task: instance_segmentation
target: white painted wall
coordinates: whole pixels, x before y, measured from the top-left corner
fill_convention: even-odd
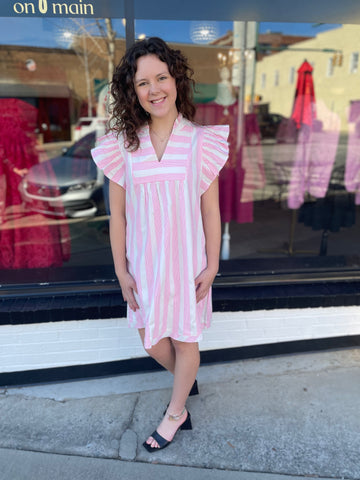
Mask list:
[[[31,370],[36,369],[107,362],[146,356],[136,330],[127,328],[126,318],[115,319],[72,321],[26,325],[0,326],[0,373]],[[214,312],[212,327],[204,333],[204,337],[200,345],[201,350],[206,350],[266,344],[289,341],[355,335],[360,334],[360,306],[343,307],[267,310],[244,312]]]

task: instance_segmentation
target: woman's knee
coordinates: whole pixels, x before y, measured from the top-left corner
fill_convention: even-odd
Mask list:
[[[169,338],[163,338],[157,343],[149,348],[144,347],[145,351],[149,354],[148,355],[155,359],[160,358],[167,357],[171,352],[172,346],[170,342]]]
[[[184,342],[173,339],[171,339],[171,341],[177,354],[187,354],[185,353],[198,354],[199,352],[199,347],[197,342]]]

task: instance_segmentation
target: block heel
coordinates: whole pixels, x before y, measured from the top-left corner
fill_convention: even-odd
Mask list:
[[[188,415],[185,421],[180,427],[181,430],[192,430],[192,425],[190,412],[188,410]]]
[[[198,395],[199,393],[198,384],[196,379],[193,385],[189,394],[189,396],[191,396]]]

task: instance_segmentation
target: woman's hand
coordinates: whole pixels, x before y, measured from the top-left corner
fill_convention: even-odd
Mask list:
[[[136,283],[134,279],[130,273],[127,272],[118,276],[118,278],[120,285],[123,297],[125,302],[127,302],[131,310],[135,311],[140,308],[135,298],[134,292],[138,294]]]
[[[20,169],[16,167],[13,168],[14,173],[22,177],[23,177],[28,173],[28,169],[26,168]]]
[[[217,271],[214,271],[208,268],[205,268],[195,279],[196,295],[196,299],[197,303],[204,299],[207,295],[216,275]]]

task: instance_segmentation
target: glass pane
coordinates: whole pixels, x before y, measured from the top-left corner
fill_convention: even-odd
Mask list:
[[[223,233],[221,274],[251,276],[333,272],[337,274],[359,270],[360,136],[359,52],[356,46],[360,35],[360,26],[352,25],[204,22],[136,21],[136,37],[158,35],[183,52],[192,66],[197,86],[193,96],[197,107],[196,121],[205,124],[230,124],[230,158],[220,174],[220,199]],[[98,137],[105,133],[107,117],[107,91],[112,69],[125,52],[124,24],[121,20],[101,21],[80,19],[0,18],[0,41],[2,72],[0,87],[0,283],[65,282],[114,279],[108,227],[108,182],[91,158],[90,151]],[[111,31],[117,32],[113,45],[108,39]]]
[[[97,137],[105,133],[107,117],[105,102],[110,66],[121,58],[125,48],[124,26],[121,20],[112,22],[102,20],[31,18],[0,18],[3,68],[0,90],[0,230],[1,250],[0,263],[2,283],[77,281],[103,276],[96,268],[106,271],[105,276],[112,277],[112,262],[108,233],[108,208],[107,187],[102,172],[98,171],[89,152],[94,146]],[[109,57],[107,35],[115,27],[118,33],[115,58]]]

